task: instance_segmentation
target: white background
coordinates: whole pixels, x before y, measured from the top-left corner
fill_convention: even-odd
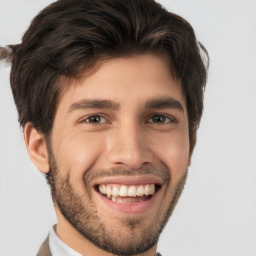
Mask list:
[[[158,249],[165,256],[256,256],[256,169],[255,165],[256,155],[256,92],[256,1],[225,1],[193,0],[189,1],[181,0],[160,0],[168,9],[179,14],[188,20],[194,28],[198,38],[208,49],[211,59],[209,78],[205,96],[205,111],[198,134],[198,141],[189,172],[189,176],[185,190],[166,228],[161,236]],[[48,187],[44,178],[31,163],[27,155],[23,141],[23,135],[17,121],[17,114],[13,101],[8,80],[9,72],[9,66],[0,64],[0,256],[34,256],[46,236],[51,225],[56,221]],[[23,33],[36,13],[52,1],[48,0],[15,0],[0,0],[0,45],[19,43]]]

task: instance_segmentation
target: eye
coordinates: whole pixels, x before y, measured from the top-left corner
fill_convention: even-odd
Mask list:
[[[105,118],[100,115],[92,115],[88,117],[85,119],[81,121],[83,122],[93,124],[99,124],[106,123],[107,121]]]
[[[161,114],[156,114],[154,115],[149,119],[148,123],[162,124],[171,123],[175,122],[174,118],[172,118],[168,116]]]

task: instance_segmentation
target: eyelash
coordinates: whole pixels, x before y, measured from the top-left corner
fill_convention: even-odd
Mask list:
[[[81,120],[81,122],[85,123],[94,124],[101,124],[101,122],[99,123],[92,123],[88,121],[90,118],[96,118],[94,117],[98,118],[102,119],[100,120],[105,119],[107,122],[107,119],[102,116],[104,115],[98,114],[93,114],[95,115],[91,115],[87,117],[86,118]]]
[[[178,121],[173,117],[165,114],[157,113],[152,114],[154,115],[150,115],[150,117],[146,120],[149,120],[145,123],[154,124],[163,125],[169,123],[175,123]],[[103,124],[108,122],[106,118],[101,114],[93,114],[95,115],[91,115],[85,118],[80,121],[81,123],[96,124]],[[162,118],[163,120],[164,121],[157,123],[156,121],[155,124],[153,120],[152,119],[155,117]],[[101,120],[100,122],[93,122],[87,121],[93,118],[97,118]],[[103,119],[106,121],[102,122],[102,120]],[[170,120],[166,122],[166,119]],[[153,121],[148,121],[151,120],[152,120]]]
[[[165,114],[157,113],[156,113],[152,115],[151,116],[149,120],[154,118],[155,117],[159,117],[164,119],[164,121],[156,124],[163,125],[169,123],[176,123],[176,119],[173,117]],[[149,121],[146,123],[153,123],[151,124],[155,123],[153,121],[149,122]],[[169,119],[168,123],[167,121],[166,123],[166,119]]]

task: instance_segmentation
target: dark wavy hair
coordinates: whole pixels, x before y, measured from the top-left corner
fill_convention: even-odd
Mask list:
[[[22,127],[30,121],[37,130],[48,136],[51,131],[60,95],[66,85],[61,82],[63,77],[79,78],[83,73],[92,69],[100,60],[149,52],[163,52],[169,56],[172,71],[181,80],[183,92],[186,99],[189,122],[190,152],[192,152],[196,141],[196,132],[199,125],[203,109],[203,95],[207,78],[208,54],[205,48],[197,41],[193,29],[189,23],[181,17],[166,10],[158,3],[152,0],[60,0],[53,3],[44,9],[35,17],[22,39],[22,44],[9,46],[12,50],[12,66],[10,78],[12,91],[19,115],[19,121]]]

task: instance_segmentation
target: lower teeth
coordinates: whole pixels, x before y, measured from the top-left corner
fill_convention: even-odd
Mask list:
[[[112,202],[121,203],[134,203],[142,201],[145,201],[149,199],[151,197],[149,196],[132,197],[122,197],[118,196],[116,197],[112,196],[112,197],[108,199],[114,201]]]

